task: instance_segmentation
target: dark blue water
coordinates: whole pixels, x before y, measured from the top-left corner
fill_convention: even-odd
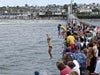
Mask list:
[[[34,71],[38,71],[45,74],[48,73],[47,75],[58,75],[59,73],[59,72],[56,67],[56,61],[60,59],[61,57],[60,51],[63,49],[63,45],[62,43],[63,39],[57,37],[57,25],[60,23],[64,25],[67,23],[64,21],[33,21],[29,21],[7,20],[2,20],[4,21],[0,21],[0,75],[34,75]],[[47,53],[48,48],[47,46],[46,35],[47,33],[51,35],[53,42],[53,58],[51,61],[49,58],[48,51]]]

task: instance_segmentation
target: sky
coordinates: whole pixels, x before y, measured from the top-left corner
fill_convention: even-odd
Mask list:
[[[8,6],[6,5],[11,6],[15,6],[19,5],[20,6],[24,6],[26,4],[36,6],[34,5],[41,6],[45,6],[49,4],[54,4],[61,5],[68,4],[72,1],[70,0],[0,0],[0,6]],[[87,4],[94,3],[99,3],[100,5],[100,0],[74,0],[73,3],[76,2],[77,4],[81,4],[80,3],[82,4],[85,3]]]

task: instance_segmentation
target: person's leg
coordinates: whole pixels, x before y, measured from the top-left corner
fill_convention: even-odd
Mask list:
[[[61,34],[64,39],[65,37],[65,31],[62,31]]]
[[[50,56],[50,59],[52,59],[52,55],[51,50],[52,52],[52,47],[49,47],[48,52]]]
[[[60,31],[58,31],[58,38],[60,35]]]

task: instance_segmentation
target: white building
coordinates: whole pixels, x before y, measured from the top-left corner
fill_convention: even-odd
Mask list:
[[[86,8],[80,8],[77,10],[81,13],[85,13],[83,12],[87,13],[91,13],[92,11],[92,9]]]
[[[45,15],[45,12],[41,11],[40,10],[39,15]]]

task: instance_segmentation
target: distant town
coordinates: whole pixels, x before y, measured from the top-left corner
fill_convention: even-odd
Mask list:
[[[24,5],[26,6],[4,6],[0,7],[0,19],[27,19],[25,20],[30,19],[66,19],[68,12],[68,7],[72,5],[68,4],[67,4],[60,6],[62,5],[51,4],[53,5],[41,6],[30,6],[27,4]],[[72,11],[73,9],[72,13],[73,13],[79,17],[80,18],[100,18],[100,4],[90,3],[92,4],[81,4],[73,3],[72,6]]]

